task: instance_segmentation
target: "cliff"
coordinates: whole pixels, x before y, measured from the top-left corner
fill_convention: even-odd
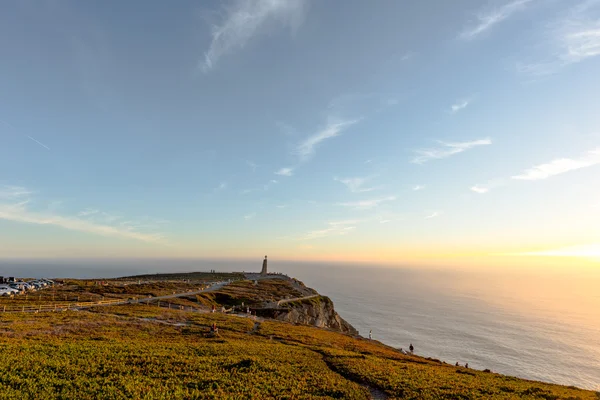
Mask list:
[[[261,316],[291,323],[313,326],[321,328],[326,328],[340,332],[356,336],[358,332],[353,326],[346,321],[335,311],[333,302],[327,297],[318,295],[309,299],[287,302],[276,308],[270,308],[257,310],[257,314]]]

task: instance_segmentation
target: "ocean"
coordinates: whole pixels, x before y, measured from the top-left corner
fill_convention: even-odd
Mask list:
[[[468,363],[471,368],[484,369],[523,378],[600,390],[600,270],[536,271],[521,270],[489,271],[482,269],[463,270],[371,267],[281,262],[270,260],[269,269],[294,276],[333,300],[338,313],[365,336],[372,330],[374,339],[394,347],[407,349],[412,342],[416,354],[452,363]],[[201,271],[212,269],[219,271],[259,271],[261,259],[254,263],[237,261],[183,260],[40,261],[0,261],[0,276],[105,278],[143,273]]]

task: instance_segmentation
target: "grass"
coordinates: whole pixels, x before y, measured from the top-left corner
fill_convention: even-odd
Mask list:
[[[198,301],[206,305],[219,304],[229,306],[238,305],[259,306],[266,302],[272,302],[283,299],[301,297],[306,295],[288,279],[267,279],[265,280],[259,280],[255,286],[254,281],[244,280],[238,281],[223,287],[220,290],[203,294],[197,296]],[[302,285],[302,289],[312,290],[306,288]],[[311,295],[317,293],[311,290]]]
[[[323,399],[327,398],[368,399],[370,394],[363,384],[378,388],[392,398],[425,399],[598,399],[596,393],[575,388],[528,381],[496,374],[455,367],[432,360],[402,354],[377,342],[320,329],[272,321],[263,321],[256,330],[254,320],[233,316],[172,311],[145,305],[98,307],[87,311],[53,313],[0,315],[0,350],[3,356],[0,366],[0,397],[7,399],[41,398],[48,399],[70,398],[155,399]],[[213,338],[207,335],[212,322],[219,326],[219,335]]]

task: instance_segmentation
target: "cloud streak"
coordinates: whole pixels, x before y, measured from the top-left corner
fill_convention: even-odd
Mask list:
[[[579,158],[559,158],[543,164],[537,165],[523,171],[519,174],[511,177],[512,181],[535,181],[548,179],[555,176],[574,171],[595,166],[600,164],[600,147],[582,154]],[[479,194],[487,194],[490,190],[510,184],[508,179],[494,179],[485,184],[478,184],[471,187],[470,190]]]
[[[553,176],[580,169],[589,167],[600,164],[600,148],[588,152],[579,158],[574,159],[564,158],[554,160],[548,163],[538,165],[526,170],[520,174],[510,177],[515,180],[526,180],[531,181],[547,179]]]
[[[355,224],[359,221],[350,220],[348,221],[340,221],[328,222],[328,227],[323,229],[311,231],[305,234],[301,239],[304,240],[312,240],[326,237],[347,235],[356,229]]]
[[[534,0],[514,0],[507,3],[500,7],[494,8],[494,9],[481,12],[477,15],[477,20],[475,25],[467,28],[458,36],[464,40],[471,40],[476,38],[513,15],[514,14],[525,9],[527,5]]]
[[[32,137],[28,135],[25,136],[34,142],[48,150],[51,150],[48,146],[39,141]]]
[[[366,183],[372,178],[368,177],[343,178],[340,179],[336,177],[335,176],[334,180],[343,184],[353,193],[358,193],[369,192],[373,191],[377,189],[376,187],[365,187]]]
[[[422,164],[435,159],[441,159],[449,157],[453,155],[458,154],[473,148],[486,145],[491,145],[493,141],[489,138],[488,138],[465,142],[453,142],[449,143],[439,141],[440,147],[415,150],[416,155],[410,162],[417,164]]]
[[[464,99],[458,101],[454,104],[452,105],[450,109],[451,113],[455,114],[464,109],[471,103],[471,99]]]
[[[99,223],[88,219],[82,218],[97,213],[97,210],[88,210],[80,213],[76,216],[65,216],[57,215],[49,211],[43,211],[43,212],[31,210],[27,206],[30,201],[30,192],[22,188],[16,187],[5,187],[0,189],[0,200],[10,200],[7,202],[0,201],[0,219],[16,222],[39,225],[47,225],[56,226],[64,229],[110,237],[122,238],[154,243],[159,242],[163,239],[163,235],[156,233],[147,233],[136,230],[131,224],[113,225],[106,223]]]
[[[383,197],[366,200],[364,200],[353,202],[347,202],[337,203],[337,205],[341,206],[355,209],[359,210],[363,210],[372,209],[377,207],[384,203],[394,201],[397,199],[395,196],[390,196],[386,197]]]
[[[296,151],[302,161],[306,161],[314,155],[316,147],[324,141],[326,140],[340,135],[342,131],[359,122],[359,120],[338,120],[330,118],[325,126],[317,132],[303,141],[297,146]]]
[[[222,57],[244,47],[255,37],[274,26],[278,26],[295,30],[300,26],[303,20],[307,3],[303,0],[236,0],[234,5],[225,11],[220,22],[212,27],[212,38],[211,43],[200,64],[202,71],[206,73],[213,69]]]

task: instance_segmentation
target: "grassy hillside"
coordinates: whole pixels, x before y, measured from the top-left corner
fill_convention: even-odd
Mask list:
[[[154,306],[131,305],[116,307],[101,307],[88,311],[30,314],[0,314],[0,398],[13,399],[33,398],[192,399],[317,399],[330,398],[369,399],[371,390],[378,388],[391,398],[428,399],[600,399],[597,393],[572,388],[529,381],[451,366],[431,360],[405,355],[379,343],[320,329],[271,321],[259,322],[240,317],[166,310]],[[219,326],[219,334],[213,337],[207,333],[212,322]]]

